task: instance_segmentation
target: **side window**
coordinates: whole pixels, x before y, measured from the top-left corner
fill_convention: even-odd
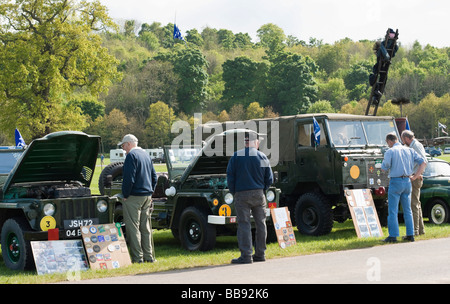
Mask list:
[[[313,124],[311,123],[299,123],[297,129],[298,127],[297,134],[297,141],[298,147],[314,147],[314,133]],[[320,146],[324,146],[327,145],[327,140],[325,135],[323,123],[319,122],[319,124],[321,131],[320,142]]]

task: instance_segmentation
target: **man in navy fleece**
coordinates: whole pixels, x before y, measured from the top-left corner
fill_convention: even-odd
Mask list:
[[[236,264],[241,264],[265,261],[266,240],[267,236],[266,219],[266,207],[265,192],[273,182],[273,174],[268,159],[265,154],[258,150],[259,144],[256,133],[245,133],[245,138],[246,148],[235,152],[228,163],[227,172],[227,182],[229,190],[234,196],[238,227],[237,233],[238,245],[241,253],[240,257],[232,260],[231,263]],[[253,255],[250,215],[251,213],[255,221],[256,228],[255,239],[255,254]]]
[[[124,198],[123,209],[123,214],[127,232],[126,237],[129,242],[130,254],[133,263],[150,262],[154,261],[152,250],[151,213],[153,209],[153,205],[151,197],[156,185],[157,177],[151,158],[147,152],[137,146],[138,142],[137,138],[131,134],[127,134],[119,144],[126,152],[126,156],[123,168],[123,172],[122,193]]]

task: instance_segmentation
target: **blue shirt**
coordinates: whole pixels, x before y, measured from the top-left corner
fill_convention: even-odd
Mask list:
[[[152,161],[148,153],[144,150],[138,147],[132,149],[126,156],[123,168],[123,172],[122,193],[125,199],[131,195],[136,196],[151,196],[156,186],[157,176]]]
[[[420,164],[424,163],[425,159],[412,149],[404,146],[397,142],[389,149],[385,152],[384,159],[380,168],[385,171],[390,170],[389,175],[390,178],[397,177],[403,177],[410,176],[414,173],[414,167],[415,163]]]
[[[234,153],[229,162],[227,168],[227,182],[229,190],[233,195],[235,192],[259,189],[267,190],[273,182],[273,173],[268,159],[265,154],[253,148],[245,148]]]

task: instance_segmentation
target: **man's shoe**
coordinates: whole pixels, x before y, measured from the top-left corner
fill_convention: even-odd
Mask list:
[[[387,237],[387,238],[383,240],[383,242],[388,243],[395,243],[397,242],[397,238],[395,237]]]
[[[265,262],[266,260],[264,256],[263,257],[259,257],[255,255],[252,256],[253,262]]]
[[[414,242],[415,240],[413,235],[408,235],[410,236],[405,236],[401,238],[405,241]]]
[[[248,264],[252,263],[252,259],[250,258],[247,259],[242,257],[237,258],[233,259],[232,259],[231,263],[234,264]]]

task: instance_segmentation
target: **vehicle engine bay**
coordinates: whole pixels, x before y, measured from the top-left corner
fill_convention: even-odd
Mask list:
[[[89,188],[84,186],[80,182],[74,181],[76,182],[72,182],[50,183],[52,184],[44,183],[37,183],[17,184],[10,188],[7,194],[5,194],[5,198],[13,199],[14,198],[25,198],[48,199],[58,198],[79,197],[86,197],[91,196],[91,192]]]

